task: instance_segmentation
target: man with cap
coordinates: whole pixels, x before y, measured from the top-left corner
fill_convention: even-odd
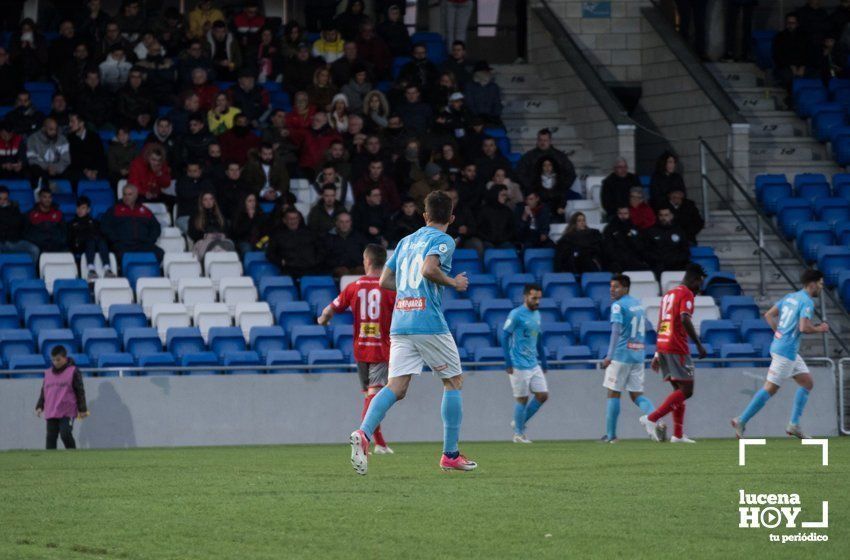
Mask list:
[[[483,117],[491,124],[499,127],[503,126],[501,121],[502,105],[501,90],[493,79],[492,69],[487,62],[482,60],[475,64],[472,79],[465,87],[465,99],[467,106],[473,114]]]
[[[447,181],[443,176],[440,166],[430,161],[424,168],[425,177],[422,179],[413,183],[408,193],[411,198],[413,198],[420,210],[424,212],[424,205],[425,199],[431,192],[438,191],[444,191],[448,189],[449,185]]]
[[[436,119],[436,123],[442,127],[447,133],[460,142],[466,135],[466,129],[470,127],[472,116],[465,104],[464,94],[459,92],[454,92],[449,96],[447,105],[441,112]]]

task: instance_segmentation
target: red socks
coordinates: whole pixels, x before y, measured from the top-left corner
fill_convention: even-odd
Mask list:
[[[378,426],[375,430],[372,436],[372,440],[375,444],[381,446],[386,446],[386,443],[383,437],[380,426]],[[367,395],[364,398],[364,405],[361,414],[361,421],[365,416],[372,400],[377,394]]]
[[[686,407],[686,404],[683,402],[672,410],[674,431],[674,436],[678,438],[683,438],[683,425]]]
[[[683,406],[686,399],[684,393],[680,390],[677,389],[668,395],[668,396],[665,400],[655,411],[648,415],[648,419],[653,422],[656,422],[663,417],[680,406]],[[684,408],[682,411],[682,417],[684,414]]]

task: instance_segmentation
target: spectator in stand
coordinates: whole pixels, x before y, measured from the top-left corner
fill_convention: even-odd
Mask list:
[[[445,178],[439,165],[430,162],[425,165],[423,178],[413,183],[409,190],[409,196],[413,198],[419,208],[420,212],[424,212],[424,205],[425,199],[431,192],[448,190],[449,185],[447,179]]]
[[[99,65],[100,79],[101,84],[110,92],[116,92],[125,86],[129,78],[130,72],[133,66],[126,58],[123,44],[119,43],[112,46],[106,59]]]
[[[283,75],[285,76],[284,86],[291,96],[295,96],[297,92],[305,90],[313,84],[314,77],[317,70],[324,67],[324,61],[311,55],[310,48],[307,43],[302,43],[298,45],[295,56],[287,59],[284,63]]]
[[[136,0],[125,0],[122,5],[119,13],[115,19],[122,31],[124,38],[133,43],[138,42],[145,23],[145,18],[141,11],[140,2]]]
[[[260,197],[260,201],[273,202],[289,191],[290,178],[286,166],[271,144],[263,143],[258,150],[249,154],[248,162],[243,169],[242,174],[243,183],[246,188]]]
[[[467,163],[462,167],[459,179],[453,184],[458,192],[460,203],[476,212],[482,204],[487,192],[486,188],[482,180],[479,179],[477,172],[477,167],[475,163]]]
[[[785,29],[774,37],[772,45],[772,53],[774,65],[773,70],[775,79],[782,84],[790,94],[793,79],[805,77],[807,73],[807,67],[811,51],[808,38],[800,28],[798,17],[794,12],[785,16]],[[790,95],[787,101],[790,102]]]
[[[76,182],[82,179],[95,180],[104,176],[106,168],[106,160],[102,141],[98,134],[88,129],[85,121],[77,113],[71,113],[69,119],[69,133],[68,138],[71,164],[68,169],[68,173],[72,181]]]
[[[170,118],[166,116],[156,119],[152,130],[145,140],[145,145],[152,143],[158,143],[163,147],[166,153],[166,158],[171,168],[179,168],[180,163],[179,159],[181,146],[180,139],[174,132],[173,124]]]
[[[134,142],[130,139],[129,130],[125,127],[121,127],[117,129],[114,137],[110,140],[107,152],[107,164],[109,179],[112,183],[116,183],[122,179],[127,179],[129,175],[129,170],[132,162],[136,157],[138,153],[138,148]]]
[[[69,126],[69,121],[71,112],[68,106],[66,96],[62,93],[57,91],[52,95],[51,110],[47,116],[56,120],[61,134],[67,134]]]
[[[336,187],[331,184],[327,184],[322,187],[321,196],[311,209],[307,218],[307,227],[317,235],[322,236],[330,232],[335,226],[336,217],[341,213],[347,211],[344,205],[336,199],[337,194]]]
[[[655,225],[656,221],[655,212],[644,199],[644,191],[642,187],[632,187],[629,194],[629,206],[630,218],[633,224],[641,231],[647,230]]]
[[[214,6],[212,0],[200,0],[195,9],[191,10],[188,15],[189,25],[189,32],[188,34],[190,38],[202,38],[210,31],[214,23],[218,21],[224,21],[225,17],[223,12]]]
[[[65,177],[66,172],[71,163],[69,144],[66,138],[60,134],[56,121],[50,118],[46,118],[40,131],[30,136],[27,141],[27,159],[29,176],[34,189],[42,182]]]
[[[396,83],[408,86],[416,86],[419,90],[426,101],[430,101],[439,79],[439,70],[427,57],[427,49],[424,43],[416,43],[411,51],[412,57],[412,61],[403,66],[397,78]]]
[[[106,26],[104,36],[100,43],[98,50],[101,58],[105,58],[110,51],[112,47],[118,44],[122,45],[125,53],[132,53],[132,48],[131,44],[122,34],[119,24],[114,21],[110,21]]]
[[[384,174],[389,177],[394,177],[394,169],[392,157],[389,151],[383,148],[380,137],[376,135],[370,135],[365,140],[361,147],[356,148],[351,158],[351,174],[352,180],[356,183],[368,173],[368,167],[372,160],[377,159],[382,160]]]
[[[248,0],[244,5],[243,11],[235,15],[233,19],[233,24],[238,36],[240,45],[243,49],[254,48],[258,45],[260,32],[266,26],[266,18],[260,13],[258,0]]]
[[[76,112],[87,122],[99,129],[106,127],[108,123],[112,121],[115,102],[114,98],[101,84],[98,70],[91,68],[86,71],[84,81],[75,98],[74,105]]]
[[[348,100],[345,94],[340,93],[333,97],[329,114],[329,124],[331,128],[340,134],[344,134],[348,132],[349,124],[349,113]]]
[[[204,49],[204,43],[198,39],[194,39],[189,42],[185,50],[181,52],[177,60],[178,81],[181,85],[192,87],[196,85],[196,81],[200,79],[195,71],[200,70],[204,72],[204,83],[208,77],[215,73],[212,61]],[[205,98],[204,102],[211,102],[211,94],[209,98]]]
[[[667,199],[667,206],[673,214],[676,224],[683,230],[688,241],[691,245],[697,245],[697,236],[704,227],[705,223],[695,203],[691,200],[686,198],[685,192],[678,188],[673,188],[668,192]]]
[[[346,182],[350,182],[351,172],[351,168],[350,157],[345,147],[344,142],[339,140],[332,142],[320,164],[322,168],[328,165],[333,166],[336,171]]]
[[[473,10],[473,0],[448,0],[441,5],[442,24],[443,32],[447,48],[451,48],[455,41],[466,42],[468,24]]]
[[[140,62],[146,59],[157,40],[156,36],[151,29],[146,29],[140,34],[140,38],[133,49],[133,53],[137,62]]]
[[[656,162],[655,170],[652,176],[650,186],[650,203],[655,210],[666,203],[668,193],[675,188],[679,189],[685,192],[685,186],[682,176],[677,170],[678,162],[678,158],[673,152],[665,151],[661,155]]]
[[[356,43],[352,41],[343,42],[343,49],[342,56],[333,62],[330,66],[330,70],[333,83],[339,87],[342,87],[350,81],[353,77],[353,70],[356,65],[363,67],[368,71],[372,68],[367,63],[359,58]]]
[[[511,169],[510,161],[502,154],[498,147],[494,138],[487,136],[482,142],[482,155],[475,161],[477,168],[478,176],[484,179],[491,179],[498,169]]]
[[[517,231],[514,212],[508,205],[508,189],[502,185],[489,190],[485,198],[485,203],[479,212],[478,231],[485,249],[494,248],[513,248],[516,240]]]
[[[311,126],[304,135],[299,156],[299,165],[302,171],[302,176],[310,177],[316,173],[318,166],[326,151],[335,140],[341,140],[340,135],[329,126],[326,113],[321,112],[313,114]]]
[[[75,96],[77,91],[81,88],[85,76],[85,72],[89,69],[92,62],[89,56],[89,46],[82,42],[72,48],[73,55],[70,60],[64,62],[55,79],[58,83],[60,91],[71,97]]]
[[[834,25],[835,34],[840,38],[848,22],[850,22],[850,0],[840,0],[839,5],[835,8],[830,17]]]
[[[154,40],[150,47],[145,58],[137,63],[138,67],[142,68],[146,75],[145,81],[148,89],[155,102],[161,106],[173,106],[176,99],[175,90],[177,83],[177,72],[172,58],[166,56],[162,45],[158,40]]]
[[[845,78],[847,74],[847,66],[848,54],[844,46],[836,43],[835,37],[831,35],[824,36],[822,45],[818,48],[815,65],[815,69],[824,83],[828,85],[831,80],[835,78]]]
[[[487,191],[503,187],[507,190],[508,194],[507,204],[512,211],[518,206],[522,204],[525,198],[519,185],[511,180],[506,169],[500,167],[495,170],[491,179],[486,185]]]
[[[76,46],[80,44],[84,44],[76,34],[74,23],[69,19],[65,18],[59,24],[58,33],[58,37],[51,42],[48,48],[48,67],[51,77],[58,78],[65,66],[71,63]]]
[[[445,132],[457,141],[461,141],[466,136],[466,131],[471,125],[473,115],[468,109],[465,104],[465,98],[463,94],[459,92],[454,92],[449,95],[447,104],[439,114],[436,119],[436,124],[443,128]]]
[[[213,192],[205,191],[198,197],[195,210],[188,224],[188,236],[194,242],[193,252],[199,261],[203,262],[205,254],[210,251],[235,251],[235,244],[226,236],[230,226],[224,217]]]
[[[12,64],[9,56],[8,51],[5,47],[0,46],[0,105],[12,105],[15,101],[17,93],[23,89],[23,81],[21,69],[17,66]]]
[[[332,22],[326,22],[323,26],[319,39],[314,42],[312,46],[312,56],[323,59],[328,66],[343,57],[343,40],[336,27]]]
[[[581,195],[571,189],[570,177],[561,171],[556,160],[550,156],[544,156],[538,159],[535,175],[528,192],[537,192],[540,196],[543,203],[553,210],[552,220],[556,222],[563,222],[565,218],[566,206],[567,201],[582,199]]]
[[[363,0],[349,0],[346,9],[335,18],[334,25],[340,32],[344,40],[353,40],[356,36],[362,25],[371,22],[365,12],[365,6]]]
[[[37,29],[35,22],[30,18],[26,18],[21,21],[18,30],[13,33],[9,41],[11,62],[22,70],[24,81],[44,81],[47,77],[48,50],[45,38]]]
[[[824,38],[834,32],[834,24],[827,10],[821,6],[821,0],[806,0],[805,4],[796,10],[796,14],[798,19],[801,31],[806,35],[812,47],[817,49],[822,45]]]
[[[629,204],[629,197],[632,187],[642,187],[639,178],[634,174],[629,172],[628,163],[623,157],[617,159],[614,165],[612,173],[603,180],[601,188],[601,200],[602,206],[610,220],[616,215],[619,208],[628,208]]]
[[[293,208],[288,208],[283,213],[283,229],[278,226],[273,228],[274,233],[270,237],[266,252],[267,260],[281,267],[282,274],[298,278],[304,275],[317,274],[323,272],[325,259],[325,247],[319,237],[303,226],[300,213]]]
[[[185,92],[181,97],[180,106],[171,110],[167,115],[168,119],[172,122],[175,133],[182,135],[187,133],[189,129],[188,124],[190,116],[200,111],[200,99],[197,94],[190,90]]]
[[[353,223],[352,216],[347,212],[342,212],[336,217],[334,229],[326,237],[327,250],[326,255],[327,268],[331,269],[333,275],[336,279],[342,276],[364,274],[362,263],[362,257],[363,251],[368,243],[367,239],[357,231],[353,229]]]
[[[381,199],[385,212],[390,213],[398,210],[400,203],[397,187],[392,179],[384,173],[384,162],[377,158],[370,161],[367,174],[354,184],[354,195],[357,200],[364,200],[367,195],[372,190],[376,188],[381,191]]]
[[[550,210],[542,201],[538,193],[531,192],[525,196],[525,205],[517,205],[515,211],[517,219],[517,240],[525,249],[530,248],[552,247],[553,243],[549,237],[551,218]]]
[[[416,232],[425,225],[424,219],[415,201],[409,197],[402,198],[400,210],[391,216],[389,226],[389,246],[394,248],[401,239]]]
[[[53,204],[52,194],[49,188],[43,188],[38,192],[37,204],[27,215],[28,221],[24,235],[25,239],[37,247],[40,252],[68,252],[67,233],[66,225],[63,220],[63,215],[59,208]]]
[[[280,41],[281,47],[281,54],[282,58],[287,59],[294,57],[302,44],[306,44],[306,30],[300,25],[298,21],[290,20],[283,26],[283,36]],[[309,11],[309,5],[304,9]],[[309,54],[309,46],[308,51]]]
[[[350,184],[342,175],[338,173],[334,165],[329,163],[321,167],[320,170],[311,186],[313,187],[317,194],[321,194],[325,186],[331,185],[335,188],[337,195],[337,199],[349,209],[354,203],[354,195],[353,190]]]
[[[231,161],[225,162],[225,170],[223,176],[219,178],[209,178],[216,190],[216,199],[221,207],[223,207],[226,217],[228,213],[232,216],[232,210],[237,209],[247,194],[256,194],[247,188],[242,179],[242,168],[238,163]]]
[[[661,207],[658,211],[658,219],[656,224],[644,233],[646,237],[647,253],[656,275],[659,279],[662,272],[674,270],[685,270],[690,260],[690,247],[685,233],[675,222],[672,210],[668,207]]]
[[[472,249],[478,252],[479,256],[483,255],[484,248],[481,240],[477,237],[476,220],[473,211],[470,207],[463,205],[460,201],[459,193],[454,187],[450,187],[445,193],[453,200],[453,213],[454,219],[448,228],[446,233],[454,239],[457,247],[461,248]]]
[[[230,237],[236,244],[237,249],[241,256],[256,250],[259,243],[264,236],[263,231],[267,218],[260,205],[257,195],[249,192],[240,202],[232,223]]]
[[[189,117],[188,124],[188,132],[181,137],[179,149],[179,158],[181,165],[188,161],[201,161],[207,158],[209,147],[216,142],[215,137],[209,131],[206,126],[207,120],[206,116],[200,113],[195,113]]]
[[[269,121],[267,125],[263,130],[261,134],[261,142],[267,143],[272,145],[276,153],[289,168],[291,166],[290,174],[294,174],[297,157],[297,148],[293,141],[291,133],[287,126],[286,117],[286,113],[280,109],[276,109],[271,112]]]
[[[244,69],[239,72],[237,84],[232,87],[228,92],[232,105],[248,117],[251,127],[260,128],[266,120],[270,111],[270,101],[269,94],[263,87],[257,85],[254,70]]]
[[[218,93],[215,98],[214,105],[207,114],[207,120],[209,129],[212,134],[218,136],[229,130],[233,127],[235,117],[242,112],[239,109],[231,106],[227,94],[223,93]]]
[[[251,129],[248,116],[242,113],[238,113],[235,118],[233,127],[219,136],[223,159],[229,161],[233,161],[243,166],[247,161],[249,152],[258,149],[261,144],[261,140]]]
[[[66,449],[76,449],[76,443],[73,436],[73,419],[81,420],[90,415],[87,406],[82,375],[72,359],[67,358],[67,349],[62,345],[55,345],[51,351],[51,366],[44,371],[44,380],[36,407],[36,415],[45,417],[47,430],[46,449],[54,451],[57,447],[57,440],[60,436]]]
[[[157,106],[143,82],[143,74],[139,69],[134,69],[130,72],[127,84],[117,93],[115,119],[117,126],[126,125],[136,130],[150,130],[158,110]]]
[[[455,40],[452,44],[449,51],[449,56],[442,66],[440,71],[451,73],[455,78],[458,88],[463,90],[472,79],[475,66],[474,62],[467,59],[467,55],[466,44],[460,40]]]
[[[87,277],[90,282],[96,280],[98,276],[95,265],[95,256],[100,255],[104,276],[108,278],[115,277],[111,269],[108,244],[100,229],[100,224],[91,216],[91,202],[88,197],[82,196],[77,201],[76,216],[68,225],[68,246],[79,262],[81,255],[86,255],[87,271]]]
[[[200,198],[205,193],[214,193],[213,183],[203,175],[203,169],[200,162],[187,162],[185,174],[178,179],[175,187],[177,207],[177,218],[174,224],[187,234],[189,228],[190,217],[196,212]]]
[[[439,151],[435,151],[432,160],[440,166],[443,173],[451,184],[455,184],[459,177],[463,166],[463,162],[456,152],[454,143],[446,142],[441,146]]]
[[[703,60],[707,60],[706,55],[706,31],[707,9],[708,0],[676,0],[675,4],[679,15],[679,31],[685,41],[690,43],[691,33],[691,25],[693,22],[693,47],[699,57]]]
[[[101,41],[105,33],[107,24],[111,21],[111,17],[107,13],[102,10],[101,0],[87,0],[85,14],[81,15],[78,25],[78,31],[81,36],[87,36],[90,41],[97,43]]]
[[[149,209],[139,199],[137,188],[133,184],[129,183],[123,187],[121,200],[102,217],[101,228],[120,264],[124,252],[153,252],[159,261],[163,258],[163,250],[155,244],[161,233],[160,224]]]
[[[334,98],[340,90],[331,82],[330,71],[325,67],[320,67],[315,71],[311,85],[307,87],[306,92],[308,94],[310,102],[320,111],[324,111],[329,110]]]
[[[33,105],[31,99],[30,93],[24,90],[17,93],[14,108],[4,117],[15,132],[26,136],[36,132],[43,124],[45,118],[44,114]]]
[[[585,215],[581,212],[574,212],[570,217],[568,225],[564,233],[557,243],[554,264],[554,271],[559,272],[571,272],[575,274],[581,274],[585,272],[597,272],[602,270],[603,256],[603,236],[598,230],[588,227]]]
[[[347,131],[341,134],[346,149],[353,154],[363,149],[367,135],[364,129],[364,122],[363,117],[359,114],[348,114],[348,124]]]
[[[162,192],[172,184],[171,171],[166,160],[164,148],[157,144],[148,144],[143,149],[140,155],[133,160],[130,166],[127,181],[138,189],[136,195],[145,202],[167,202],[172,198]]]
[[[604,252],[607,269],[613,272],[648,270],[652,268],[648,263],[646,243],[644,237],[630,219],[630,214],[628,206],[621,206],[605,228],[604,233]]]
[[[37,246],[23,238],[27,222],[26,218],[20,211],[19,204],[15,201],[11,200],[9,190],[5,185],[0,185],[0,254],[21,253],[26,253],[30,255],[34,263],[38,263],[40,251]]]
[[[374,25],[371,22],[367,21],[360,25],[359,32],[356,41],[357,50],[359,59],[366,63],[371,68],[374,80],[379,81],[390,78],[393,56],[388,46],[383,39],[376,34]]]
[[[14,132],[7,120],[3,119],[0,122],[0,178],[25,178],[24,167],[26,159],[26,146],[23,136]]]
[[[313,121],[313,117],[317,113],[315,106],[311,104],[308,94],[303,91],[299,91],[294,95],[293,106],[292,110],[286,115],[286,126],[290,132],[290,136],[295,146],[300,147]]]
[[[464,90],[466,105],[472,114],[482,117],[489,125],[501,128],[503,127],[501,118],[502,108],[501,90],[493,79],[492,69],[486,61],[475,62],[472,80],[467,83]]]
[[[725,14],[725,50],[724,61],[748,61],[749,53],[752,31],[752,19],[753,9],[758,4],[757,0],[727,0]],[[739,12],[742,19],[740,36],[737,32]]]
[[[540,159],[546,156],[550,157],[555,161],[560,172],[563,176],[563,182],[571,187],[575,181],[576,176],[575,169],[567,154],[552,145],[552,135],[549,129],[544,128],[538,131],[535,148],[525,153],[517,164],[516,171],[517,176],[522,184],[527,187],[533,184],[536,170]]]
[[[402,152],[410,141],[415,140],[415,135],[412,130],[406,127],[400,116],[396,113],[391,113],[388,119],[387,126],[382,132],[385,142],[386,147],[392,152],[397,153]]]
[[[407,56],[411,50],[412,46],[410,35],[406,25],[403,20],[401,11],[398,5],[394,4],[390,4],[385,13],[385,19],[376,28],[377,35],[384,41],[388,49],[393,57]]]
[[[368,78],[368,73],[366,68],[363,64],[355,63],[352,67],[351,78],[341,89],[341,93],[345,96],[348,101],[350,111],[354,113],[359,113],[364,111],[364,99],[369,95],[372,90],[373,85]]]
[[[370,243],[379,244],[386,247],[389,234],[387,214],[382,199],[382,191],[380,187],[373,187],[364,198],[355,203],[351,213],[355,230],[361,234]]]
[[[258,77],[257,79],[259,83],[273,82],[277,81],[280,76],[280,49],[275,37],[273,28],[265,27],[260,32],[260,42],[256,50],[256,58],[254,64],[258,70]]]
[[[199,99],[199,107],[201,111],[208,111],[212,109],[215,104],[216,98],[220,92],[218,87],[214,84],[210,83],[209,78],[209,73],[205,70],[201,68],[197,68],[192,71],[192,87],[191,91],[195,93]]]

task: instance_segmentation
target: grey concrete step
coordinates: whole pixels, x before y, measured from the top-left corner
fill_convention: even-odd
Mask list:
[[[559,120],[563,118],[557,100],[541,96],[530,99],[524,96],[518,97],[503,96],[503,115],[526,115],[547,116]]]
[[[548,128],[552,134],[553,143],[557,146],[562,141],[577,141],[577,133],[575,127],[558,123],[553,125],[545,126],[534,126],[536,119],[523,119],[521,120],[505,119],[507,133],[512,142],[529,140],[536,143],[537,133],[542,128]],[[540,119],[539,125],[543,125],[544,120]]]

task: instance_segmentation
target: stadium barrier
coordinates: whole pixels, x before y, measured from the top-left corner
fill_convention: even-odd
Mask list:
[[[196,375],[93,377],[85,378],[87,397],[92,416],[76,424],[78,446],[84,448],[319,443],[345,444],[349,433],[359,424],[362,398],[356,373],[341,373],[261,375]],[[605,390],[602,386],[602,372],[598,369],[556,369],[549,372],[550,399],[529,425],[529,437],[542,440],[595,439],[605,432]],[[698,368],[695,396],[688,402],[685,433],[695,438],[733,436],[728,421],[741,410],[764,381],[766,367]],[[469,370],[465,375],[463,441],[508,441],[514,401],[504,371]],[[0,449],[43,449],[45,422],[34,415],[34,408],[42,381],[37,378],[0,380],[0,426]],[[393,408],[383,425],[389,442],[441,440],[440,382],[425,375],[414,381],[406,399]],[[815,436],[838,435],[836,365],[829,359],[809,358],[808,362],[816,383],[804,415],[804,428]],[[748,424],[748,436],[783,436],[795,391],[785,388]],[[647,436],[637,421],[641,413],[625,396],[618,430],[621,438],[643,438]],[[669,386],[647,369],[645,394],[658,405],[668,393]],[[235,370],[221,366],[205,366],[205,370]],[[334,367],[324,364],[316,367],[326,371]],[[467,367],[486,367],[481,363],[469,363]],[[704,361],[735,362],[732,358]]]
[[[838,383],[838,392],[840,432],[845,435],[850,435],[850,422],[848,422],[848,416],[850,416],[850,411],[847,407],[847,391],[850,390],[850,379],[847,377],[850,372],[850,358],[843,358],[839,360],[837,373]]]

